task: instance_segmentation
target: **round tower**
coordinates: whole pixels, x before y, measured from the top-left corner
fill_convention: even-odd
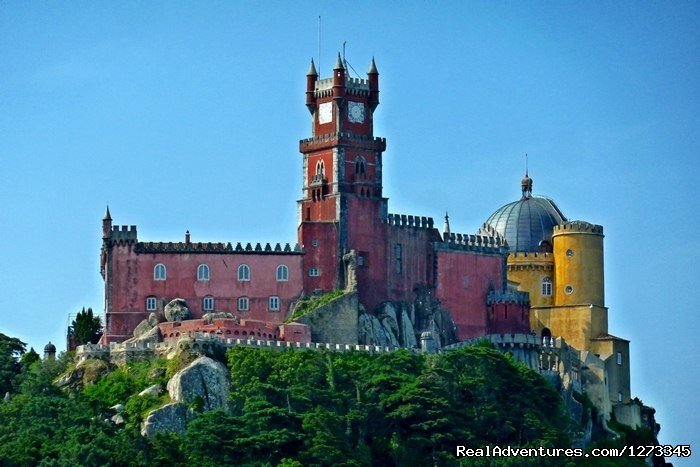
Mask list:
[[[554,227],[552,236],[553,244],[553,252],[555,260],[554,300],[555,306],[586,305],[605,306],[604,299],[604,276],[603,227],[583,221],[570,221]]]

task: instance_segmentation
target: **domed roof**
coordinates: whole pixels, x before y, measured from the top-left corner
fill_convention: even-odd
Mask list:
[[[517,201],[509,203],[495,211],[486,221],[484,230],[490,231],[494,230],[505,238],[511,252],[538,252],[541,241],[547,241],[551,246],[551,239],[554,226],[567,222],[566,218],[552,199],[542,196],[532,196],[532,180],[526,175],[522,182],[522,197]]]
[[[52,344],[49,340],[49,342],[44,348],[44,352],[53,353],[57,352],[56,351],[56,348],[54,344]]]

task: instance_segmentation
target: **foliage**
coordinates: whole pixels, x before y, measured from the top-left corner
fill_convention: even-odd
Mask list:
[[[100,317],[93,314],[92,308],[88,308],[87,310],[83,307],[71,324],[69,332],[71,333],[76,345],[83,345],[89,343],[96,344],[102,335],[103,331],[102,325]]]
[[[21,370],[20,359],[25,352],[26,347],[25,343],[16,338],[10,337],[0,333],[0,398],[7,392],[11,392],[13,388],[13,382]]]
[[[335,290],[322,295],[302,298],[297,304],[291,317],[286,322],[290,322],[295,320],[341,296],[345,293],[343,290]]]

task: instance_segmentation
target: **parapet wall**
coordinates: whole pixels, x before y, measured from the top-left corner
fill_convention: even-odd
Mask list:
[[[115,224],[110,232],[109,240],[113,242],[137,242],[137,227],[134,225],[129,226],[125,225],[120,226]]]
[[[487,304],[491,305],[498,303],[510,303],[522,305],[530,305],[529,292],[515,291],[491,291],[487,296]]]
[[[562,224],[554,226],[553,231],[553,235],[559,234],[570,233],[586,233],[599,235],[603,235],[603,226],[589,223],[589,222],[578,220],[573,221],[569,221]]]
[[[403,214],[388,214],[385,222],[390,226],[423,229],[434,229],[434,221],[431,217],[407,215]]]
[[[508,250],[505,240],[499,236],[495,237],[491,236],[453,233],[448,233],[444,235],[443,242],[436,242],[437,249],[446,249],[453,250],[470,251],[495,254],[506,254]]]
[[[284,254],[302,254],[302,249],[297,243],[292,247],[289,242],[283,245],[277,242],[274,246],[269,243],[263,244],[257,242],[254,246],[248,242],[244,247],[240,241],[233,247],[231,243],[203,243],[199,242],[195,243],[185,242],[139,242],[136,247],[136,253],[210,253],[214,254],[227,253],[260,254],[271,254],[275,255]]]

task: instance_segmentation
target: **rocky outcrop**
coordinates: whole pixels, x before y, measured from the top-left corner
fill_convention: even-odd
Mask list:
[[[189,308],[185,300],[180,298],[176,298],[169,302],[164,308],[164,313],[166,320],[172,322],[183,321],[189,319],[191,315]]]
[[[346,293],[311,311],[297,318],[296,322],[309,326],[314,342],[324,343],[353,344],[358,343],[358,296],[356,292],[346,292]]]
[[[160,432],[173,432],[181,435],[185,433],[187,423],[196,417],[195,412],[185,404],[179,402],[175,402],[151,411],[147,416],[141,427],[141,435],[151,437]]]
[[[157,397],[162,393],[163,389],[161,385],[159,384],[155,384],[151,386],[150,386],[142,391],[137,395],[142,396],[148,396]]]
[[[157,343],[163,341],[162,336],[159,327],[155,326],[137,336],[130,338],[123,342],[127,343]]]
[[[201,404],[202,410],[228,409],[229,377],[230,373],[224,365],[208,357],[199,357],[186,367],[175,374],[167,384],[167,389],[172,400],[186,404]]]
[[[208,324],[212,324],[215,319],[231,319],[235,318],[233,314],[232,313],[224,312],[218,312],[214,313],[207,313],[202,316],[202,319]]]
[[[62,375],[55,381],[55,385],[60,388],[70,392],[79,390],[88,384],[92,384],[98,381],[109,372],[110,368],[108,363],[103,360],[97,359],[87,359],[78,363],[74,369]]]

